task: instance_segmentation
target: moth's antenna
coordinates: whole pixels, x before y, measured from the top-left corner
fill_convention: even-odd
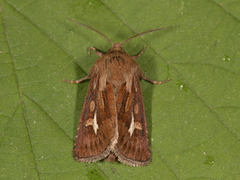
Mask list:
[[[146,31],[135,35],[129,38],[125,41],[122,43],[120,44],[123,45],[132,39],[141,35],[156,31],[166,29],[172,26],[167,26],[169,27],[165,27],[151,30]]]
[[[67,19],[77,24],[87,28],[94,31],[95,32],[101,35],[102,36],[113,45],[111,46],[114,46],[114,44],[108,37],[96,30],[88,26],[77,22],[66,17],[66,19]]]

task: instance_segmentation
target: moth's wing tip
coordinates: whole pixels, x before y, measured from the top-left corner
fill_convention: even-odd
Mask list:
[[[122,162],[122,163],[133,167],[137,167],[146,166],[150,164],[151,160],[151,154],[150,152],[149,157],[146,161],[142,161],[134,160],[130,158],[123,155],[119,150],[115,148],[114,151],[114,152],[117,157],[118,161]]]
[[[98,161],[103,159],[107,157],[110,153],[110,152],[107,148],[106,150],[96,155],[88,157],[78,157],[73,151],[73,157],[76,161],[81,162],[85,162],[89,163]]]

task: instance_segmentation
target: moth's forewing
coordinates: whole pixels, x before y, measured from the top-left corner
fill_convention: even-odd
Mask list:
[[[83,162],[94,162],[102,159],[109,155],[110,152],[109,145],[114,136],[116,125],[116,108],[112,108],[109,104],[113,104],[114,98],[115,97],[114,90],[112,85],[108,83],[103,91],[99,91],[100,81],[100,75],[93,72],[84,104],[79,122],[77,134],[74,146],[73,155],[76,160]]]
[[[146,121],[144,108],[139,78],[137,75],[135,75],[129,78],[132,78],[132,84],[130,92],[126,87],[126,83],[120,87],[117,99],[118,128],[119,135],[118,139],[118,143],[115,149],[115,153],[120,161],[131,166],[143,166],[149,164],[151,161],[151,154],[149,146],[148,137],[147,125]]]

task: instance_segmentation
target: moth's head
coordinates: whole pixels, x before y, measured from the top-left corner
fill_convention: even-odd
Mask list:
[[[125,52],[125,50],[123,48],[121,43],[116,43],[108,50],[108,54],[110,52],[117,52],[115,51]]]
[[[116,43],[112,46],[111,50],[118,51],[119,51],[123,50],[122,45],[120,43]]]

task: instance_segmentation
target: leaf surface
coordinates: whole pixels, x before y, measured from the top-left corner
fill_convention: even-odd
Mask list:
[[[0,37],[0,140],[0,178],[6,179],[151,179],[238,179],[240,175],[240,140],[240,72],[239,34],[240,24],[240,2],[229,0],[201,0],[188,0],[118,1],[97,0],[87,1],[72,1],[62,0],[57,3],[52,1],[42,0],[31,1],[27,0],[16,1],[12,0],[1,0]],[[66,84],[60,79],[76,80],[85,76],[98,57],[94,53],[87,55],[87,48],[92,46],[106,52],[112,45],[97,33],[68,21],[65,16],[96,29],[107,36],[114,42],[122,42],[137,33],[156,28],[172,26],[164,30],[143,35],[128,42],[124,47],[129,54],[137,54],[146,45],[147,49],[137,61],[147,77],[159,81],[171,78],[170,82],[160,85],[153,85],[147,82],[141,81],[152,155],[152,161],[149,166],[136,168],[127,166],[120,163],[108,163],[103,161],[89,164],[75,162],[71,155],[79,119],[89,82],[84,82],[80,84]]]

